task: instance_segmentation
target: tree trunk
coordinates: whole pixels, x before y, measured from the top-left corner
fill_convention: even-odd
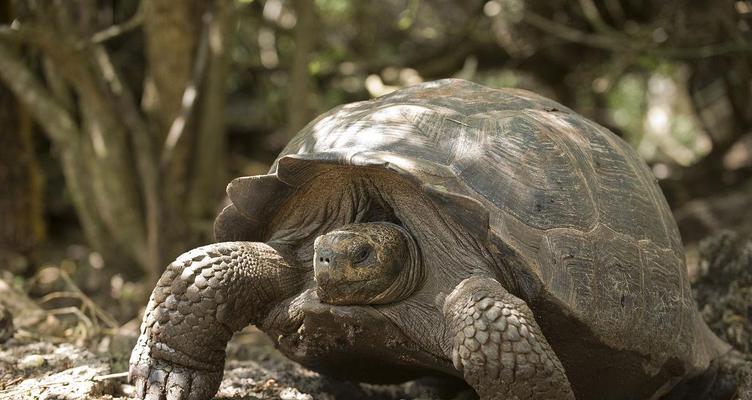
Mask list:
[[[137,26],[143,20],[146,67],[143,95],[140,105],[131,93],[139,88],[130,87],[121,79],[119,70],[111,61],[109,52],[98,40],[109,36],[96,29],[96,15],[79,3],[16,3],[22,11],[19,28],[6,28],[0,37],[0,78],[29,110],[51,139],[59,155],[68,189],[86,237],[93,247],[103,252],[107,260],[138,266],[156,281],[166,260],[194,244],[199,236],[193,218],[206,217],[214,210],[213,201],[220,197],[224,167],[220,162],[224,144],[223,133],[224,85],[227,66],[225,46],[232,13],[232,0],[223,0],[207,3],[189,1],[143,0],[134,16],[122,26]],[[43,80],[15,49],[14,41],[27,44],[40,52],[43,59]],[[113,25],[104,31],[117,32],[123,28]]]
[[[287,95],[287,111],[288,123],[287,132],[290,137],[296,134],[312,118],[314,110],[313,105],[315,94],[309,68],[312,53],[317,43],[317,29],[315,4],[313,0],[294,0],[293,5],[297,18],[294,35],[295,39],[295,52],[290,74],[290,82]]]
[[[0,261],[5,265],[11,265],[15,273],[26,273],[31,272],[27,265],[34,262],[34,249],[44,239],[45,227],[43,216],[42,189],[43,181],[41,173],[36,162],[32,139],[32,126],[30,116],[23,107],[18,104],[9,90],[0,84],[0,124],[3,128],[3,133],[0,137],[0,185],[3,189],[0,193],[0,213],[3,217],[3,222],[0,226]],[[15,265],[11,258],[24,261],[23,265]]]
[[[188,195],[188,186],[191,134],[194,124],[189,118],[198,90],[194,77],[195,57],[202,30],[200,3],[187,0],[172,1],[162,0],[144,0],[144,27],[146,51],[146,77],[142,102],[158,147],[164,147],[157,165],[159,180],[160,201],[163,206],[159,219],[160,252],[165,260],[179,253],[190,231],[187,217],[186,202]],[[154,271],[151,278],[156,279],[161,271]]]
[[[3,189],[0,193],[0,213],[4,220],[0,227],[0,261],[4,265],[12,267],[11,270],[17,273],[27,273],[32,271],[27,265],[33,262],[35,248],[43,240],[45,232],[42,198],[42,176],[37,164],[33,147],[31,118],[26,109],[21,106],[6,87],[0,84],[0,125],[4,130],[0,137],[0,185]],[[0,4],[0,23],[8,23],[12,18],[10,6],[6,1]],[[15,264],[11,258],[22,261],[21,265]]]
[[[188,0],[174,1],[150,0],[144,2],[148,76],[145,83],[143,104],[162,149],[158,163],[162,210],[159,223],[163,245],[161,254],[171,258],[202,241],[209,240],[211,229],[201,221],[214,217],[216,200],[223,194],[226,168],[220,159],[224,151],[224,111],[225,83],[227,71],[226,48],[232,16],[232,2],[228,0],[217,0],[208,5]]]
[[[230,29],[233,25],[232,0],[217,0],[216,10],[208,28],[208,55],[206,75],[200,101],[200,111],[201,119],[197,127],[197,134],[193,159],[192,184],[190,195],[189,211],[190,219],[199,223],[197,230],[201,235],[200,241],[212,240],[212,222],[217,212],[216,207],[223,195],[227,179],[226,172],[228,168],[227,163],[222,157],[226,153],[224,112],[226,95],[226,80],[229,64]]]

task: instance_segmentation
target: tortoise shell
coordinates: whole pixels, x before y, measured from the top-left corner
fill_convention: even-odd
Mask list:
[[[264,220],[295,188],[325,169],[358,166],[378,167],[405,178],[476,233],[501,260],[500,282],[530,305],[547,337],[567,368],[578,362],[567,347],[567,337],[587,338],[597,348],[647,356],[629,362],[639,362],[648,373],[657,373],[669,359],[684,371],[707,366],[709,352],[690,290],[680,237],[669,207],[650,170],[630,146],[608,130],[553,101],[524,90],[490,88],[462,80],[447,79],[409,87],[375,99],[337,107],[312,121],[286,146],[266,176],[237,178],[227,189],[232,202],[216,220],[215,231],[218,240],[263,240]]]

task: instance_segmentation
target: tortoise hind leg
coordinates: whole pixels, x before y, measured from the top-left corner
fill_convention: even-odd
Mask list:
[[[465,379],[478,393],[483,400],[512,398],[534,400],[567,400],[575,398],[561,363],[543,336],[531,312],[525,302],[509,293],[496,281],[490,278],[472,277],[461,282],[445,300],[443,309],[450,336],[453,340],[450,356],[455,367],[463,373]]]
[[[738,367],[734,369],[735,373],[737,389],[736,390],[738,400],[752,400],[752,356],[748,355],[743,355],[734,351],[741,361]]]
[[[732,350],[725,355],[713,361],[709,367],[704,373],[681,382],[668,394],[660,400],[752,400],[752,358]]]

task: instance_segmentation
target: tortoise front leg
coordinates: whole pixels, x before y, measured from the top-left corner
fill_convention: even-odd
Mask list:
[[[454,366],[463,374],[466,381],[473,387],[483,400],[500,399],[559,400],[575,398],[561,363],[541,332],[530,310],[525,302],[509,293],[494,278],[472,277],[461,282],[445,300],[443,310],[452,342],[450,353]]]
[[[264,243],[242,242],[227,242],[197,248],[182,255],[167,267],[151,296],[141,328],[141,334],[131,356],[129,378],[136,385],[137,399],[158,400],[207,400],[215,394],[222,378],[226,344],[235,332],[250,324],[260,322],[276,303],[290,296],[301,287],[305,271],[290,264],[272,247]]]

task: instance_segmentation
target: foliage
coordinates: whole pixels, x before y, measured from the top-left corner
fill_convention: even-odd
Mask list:
[[[366,99],[420,81],[450,77],[470,79],[492,86],[527,88],[551,97],[608,127],[637,148],[653,167],[673,207],[722,192],[743,188],[752,176],[752,4],[747,0],[702,1],[590,0],[573,1],[473,0],[464,1],[404,0],[361,2],[342,0],[217,0],[206,2],[151,0],[108,2],[79,0],[69,2],[3,1],[9,15],[0,31],[0,80],[29,111],[45,136],[36,135],[36,148],[43,149],[51,143],[58,167],[45,166],[44,171],[51,179],[46,193],[66,192],[71,203],[47,202],[48,221],[76,222],[84,231],[87,244],[104,255],[108,265],[138,265],[155,277],[168,259],[189,246],[210,240],[212,217],[221,206],[222,188],[230,176],[263,173],[280,149],[300,127],[319,113],[341,103]],[[70,230],[52,229],[51,240],[67,242]],[[57,167],[63,171],[64,187],[59,186]],[[64,219],[74,209],[76,220]]]

